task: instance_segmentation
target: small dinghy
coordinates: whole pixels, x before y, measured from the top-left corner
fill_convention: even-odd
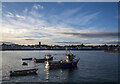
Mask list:
[[[22,65],[28,65],[28,63],[24,62],[23,61]]]
[[[32,58],[22,58],[22,60],[32,60]]]
[[[34,58],[34,62],[37,63],[45,63],[43,62],[53,60],[53,56],[50,55],[52,54],[49,54],[45,55],[46,56],[42,59],[38,59]]]
[[[28,75],[37,74],[37,70],[39,69],[30,69],[26,70],[20,70],[14,71],[10,71],[10,76],[24,76]]]

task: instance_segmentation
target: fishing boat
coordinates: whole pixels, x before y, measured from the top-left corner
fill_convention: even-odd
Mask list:
[[[46,56],[42,59],[38,59],[34,58],[34,62],[37,63],[43,63],[48,60],[48,61],[53,60],[53,56],[50,55],[52,54],[49,54],[45,55]]]
[[[35,69],[22,70],[12,71],[10,71],[10,76],[24,76],[28,75],[37,74],[37,70],[39,70],[35,68]]]
[[[22,58],[22,60],[32,60],[32,58]]]
[[[75,60],[75,55],[71,53],[67,54],[66,52],[65,60],[55,61],[46,61],[45,64],[46,62],[45,68],[51,69],[60,68],[70,68],[77,67],[77,63],[79,62],[80,58],[76,59]]]

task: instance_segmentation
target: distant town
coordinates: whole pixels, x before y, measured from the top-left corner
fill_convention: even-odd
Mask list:
[[[8,44],[2,43],[4,44],[0,45],[0,50],[4,50],[2,51],[7,50],[66,50],[66,48],[70,50],[116,50],[114,49],[120,50],[120,45],[105,45],[107,44],[101,45],[94,45],[96,46],[90,45],[86,45],[82,44],[78,45],[63,45],[65,46],[57,45],[42,45],[40,41],[38,44],[32,45],[26,45],[12,44]]]

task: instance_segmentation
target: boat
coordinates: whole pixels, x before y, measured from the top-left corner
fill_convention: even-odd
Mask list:
[[[37,70],[39,70],[35,68],[35,69],[22,70],[12,71],[10,71],[10,76],[24,76],[28,75],[37,74]]]
[[[32,60],[32,58],[22,58],[22,60]]]
[[[120,49],[107,49],[109,50],[104,50],[104,52],[109,52],[116,53],[120,53]]]
[[[34,58],[34,62],[37,63],[43,63],[48,60],[48,61],[53,60],[53,56],[50,55],[52,54],[49,54],[45,55],[46,56],[42,59],[38,59]]]
[[[28,65],[28,63],[24,62],[23,61],[22,65]]]
[[[51,69],[62,68],[70,68],[77,67],[77,63],[79,62],[80,58],[76,59],[75,60],[75,55],[71,53],[67,54],[66,54],[65,58],[66,56],[65,60],[55,61],[47,61],[46,60],[45,65],[46,63],[45,68]]]

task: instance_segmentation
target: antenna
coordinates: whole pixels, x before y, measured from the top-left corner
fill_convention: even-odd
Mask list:
[[[71,53],[69,48],[69,55]]]
[[[66,56],[67,54],[67,46],[66,48]]]

